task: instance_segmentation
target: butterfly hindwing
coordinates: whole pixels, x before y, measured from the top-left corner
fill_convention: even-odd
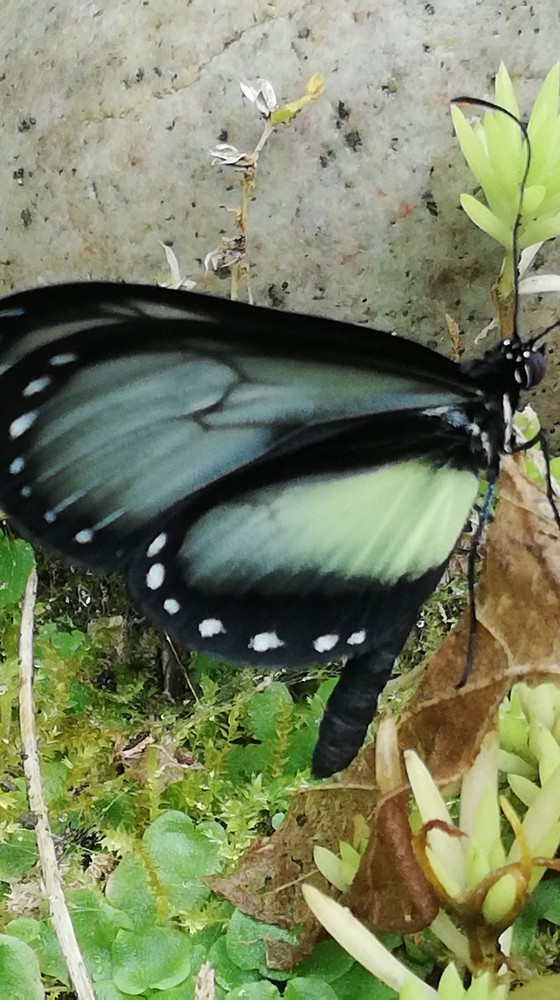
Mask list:
[[[393,415],[434,406],[459,406],[476,395],[476,387],[459,378],[455,365],[414,344],[406,369],[402,367],[403,340],[341,324],[291,316],[281,339],[279,327],[285,320],[273,311],[245,308],[194,295],[179,295],[160,289],[90,284],[70,287],[63,294],[53,287],[11,297],[0,312],[0,500],[20,532],[91,569],[120,569],[153,523],[203,489],[282,447],[287,456],[299,452],[306,442],[336,438],[343,424],[385,413]]]
[[[424,598],[422,580],[445,565],[479,489],[475,472],[437,464],[433,456],[338,472],[325,471],[288,480],[275,480],[281,462],[269,463],[233,478],[234,483],[219,485],[170,520],[159,522],[130,566],[129,585],[134,599],[151,618],[183,645],[201,648],[225,660],[268,666],[304,665],[346,657],[378,644],[392,631],[393,619],[417,608]]]

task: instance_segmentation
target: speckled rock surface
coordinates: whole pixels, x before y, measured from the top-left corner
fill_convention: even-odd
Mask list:
[[[444,313],[449,311],[469,337],[476,335],[492,313],[488,288],[500,264],[499,248],[474,228],[458,207],[458,195],[472,184],[451,130],[448,101],[462,92],[489,97],[499,60],[505,59],[523,106],[528,109],[545,74],[559,54],[560,14],[553,0],[529,6],[468,0],[427,3],[398,0],[391,4],[350,0],[333,2],[172,0],[56,0],[47,7],[28,0],[5,0],[2,7],[0,216],[1,222],[0,289],[22,288],[44,281],[89,277],[154,281],[165,271],[159,240],[171,243],[184,271],[203,291],[227,292],[217,277],[205,274],[200,262],[233,227],[229,211],[239,203],[239,182],[234,172],[212,166],[208,149],[225,137],[242,149],[253,149],[263,125],[250,104],[242,98],[237,80],[269,77],[282,101],[298,97],[308,76],[318,71],[325,75],[325,94],[271,140],[261,158],[256,195],[250,214],[250,253],[255,301],[388,326],[448,350]],[[525,326],[549,322],[557,307],[549,301]]]

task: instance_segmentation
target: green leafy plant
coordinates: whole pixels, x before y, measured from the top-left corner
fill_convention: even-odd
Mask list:
[[[527,166],[529,150],[518,123],[506,114],[495,111],[485,111],[482,122],[471,125],[459,107],[453,106],[451,110],[454,126],[464,155],[484,194],[486,205],[470,194],[461,194],[461,205],[474,223],[502,245],[505,251],[505,260],[500,281],[502,297],[506,297],[513,292],[513,231],[520,213],[515,249],[520,250],[539,244],[560,234],[560,118],[558,114],[558,98],[560,67],[557,63],[549,72],[534,103],[527,127],[530,149],[530,162],[520,205],[520,190]],[[495,103],[519,120],[520,114],[512,83],[505,66],[501,64],[496,76]]]

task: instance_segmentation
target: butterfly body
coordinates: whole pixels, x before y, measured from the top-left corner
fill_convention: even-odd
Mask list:
[[[314,762],[316,773],[330,773],[348,762],[361,744],[379,694],[423,602],[436,585],[475,499],[481,472],[496,477],[501,455],[514,447],[512,418],[521,390],[541,380],[543,354],[517,342],[501,345],[464,367],[405,339],[360,327],[152,288],[94,283],[48,288],[9,297],[0,304],[0,504],[23,535],[90,569],[124,572],[134,601],[157,625],[182,644],[239,664],[285,667],[348,659],[325,717]]]

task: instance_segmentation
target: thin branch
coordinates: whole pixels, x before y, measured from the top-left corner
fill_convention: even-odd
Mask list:
[[[37,576],[34,568],[28,579],[23,605],[19,643],[20,719],[23,765],[28,787],[29,804],[36,821],[35,830],[40,862],[52,923],[69,972],[72,985],[78,1000],[96,1000],[93,988],[79,949],[64,896],[43,790],[34,713],[33,688],[33,639],[34,613],[37,585]]]
[[[201,967],[198,974],[195,986],[194,1000],[215,1000],[216,993],[215,974],[214,970],[210,962],[205,962]]]

